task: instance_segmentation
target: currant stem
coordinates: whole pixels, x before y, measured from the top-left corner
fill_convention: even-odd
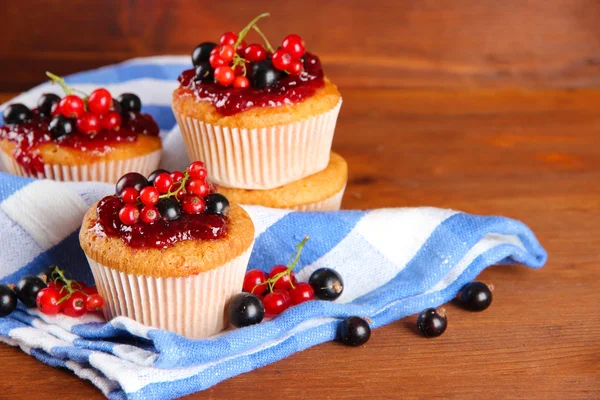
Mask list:
[[[56,304],[60,304],[69,298],[72,294],[76,292],[80,292],[86,294],[85,292],[79,289],[72,288],[74,284],[81,286],[78,282],[68,279],[65,275],[65,271],[60,269],[57,265],[52,272],[51,277],[53,281],[62,280],[65,285],[60,289],[59,293],[62,293],[63,289],[67,289],[67,294],[60,299]],[[53,277],[56,275],[56,278]]]
[[[259,15],[253,19],[250,23],[239,32],[237,41],[236,42],[234,46],[234,49],[238,49],[237,48],[253,26],[261,19],[269,16],[271,15],[267,12]]]
[[[47,70],[46,75],[51,79],[52,83],[58,83],[67,95],[71,95],[73,91],[72,89],[68,87],[64,79],[65,78],[63,78],[48,71]]]
[[[186,170],[184,174],[184,176],[180,181],[173,184],[167,193],[163,194],[159,196],[159,199],[172,197],[177,195],[181,190],[185,188],[185,184],[189,179],[189,174],[187,170]],[[178,187],[173,191],[171,191],[171,188],[175,186],[178,183]]]
[[[304,246],[310,237],[307,235],[296,247],[296,252],[289,261],[285,270],[275,275],[271,278],[255,286],[251,291],[252,294],[256,288],[263,285],[268,284],[270,292],[273,292],[274,285],[279,279],[286,275],[290,275],[291,271],[294,269],[298,262]],[[292,281],[290,279],[290,284],[293,290],[295,287]]]
[[[264,42],[266,49],[271,52],[274,52],[274,50],[267,38],[257,25],[254,25],[252,28],[260,35]]]

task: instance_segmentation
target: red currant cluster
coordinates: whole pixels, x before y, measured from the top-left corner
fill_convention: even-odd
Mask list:
[[[121,200],[123,204],[118,213],[119,218],[122,223],[129,226],[136,223],[141,219],[142,223],[151,224],[162,218],[166,220],[178,220],[182,212],[189,214],[200,214],[206,212],[214,214],[227,215],[229,208],[229,203],[224,196],[217,194],[210,194],[215,190],[206,179],[207,171],[203,162],[197,161],[190,164],[184,172],[178,171],[171,172],[164,170],[157,170],[151,173],[148,178],[138,173],[129,173],[120,178],[116,186],[116,194]]]
[[[195,69],[196,80],[201,81],[213,80],[223,86],[232,86],[241,89],[251,86],[258,88],[275,85],[279,80],[279,75],[276,71],[283,71],[290,75],[300,75],[304,69],[304,63],[302,59],[306,51],[304,42],[300,36],[295,34],[288,35],[283,41],[281,48],[275,51],[256,23],[270,14],[264,13],[255,18],[238,34],[231,32],[227,32],[222,35],[218,44],[209,42],[203,43],[196,47],[192,54],[192,59]],[[265,45],[254,43],[247,45],[244,39],[251,29],[255,31],[262,37]]]
[[[299,260],[301,252],[309,237],[305,237],[302,242],[298,244],[296,252],[292,259],[287,266],[277,265],[272,268],[268,275],[260,269],[254,269],[247,271],[243,284],[243,292],[232,299],[228,308],[228,316],[231,323],[238,328],[261,322],[264,315],[273,317],[281,313],[290,307],[316,298],[322,300],[335,300],[340,296],[343,290],[343,281],[337,272],[328,268],[321,268],[312,273],[308,282],[298,282],[293,271]]]
[[[16,309],[18,300],[28,308],[36,307],[43,313],[49,315],[55,315],[61,312],[71,317],[81,317],[88,312],[99,311],[105,302],[94,287],[90,287],[79,281],[68,279],[64,270],[54,267],[47,272],[38,276],[31,275],[21,278],[16,285],[0,285],[0,317],[8,316]]]

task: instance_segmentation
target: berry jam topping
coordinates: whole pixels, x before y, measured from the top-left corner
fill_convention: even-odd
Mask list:
[[[207,42],[198,45],[192,53],[193,69],[184,71],[179,78],[180,86],[201,101],[208,101],[215,106],[218,112],[225,116],[233,115],[254,107],[276,107],[300,102],[313,95],[320,88],[324,86],[324,76],[320,61],[315,55],[307,52],[303,39],[298,35],[292,34],[285,37],[280,48],[275,51],[257,24],[258,20],[269,15],[265,13],[260,15],[250,22],[239,34],[227,32],[222,35],[218,44]],[[246,45],[244,39],[251,29],[256,31],[264,41],[264,46],[256,43]]]
[[[148,178],[136,173],[127,173],[116,183],[116,194],[102,199],[97,206],[97,221],[93,228],[97,233],[109,236],[118,236],[126,243],[135,248],[166,248],[179,241],[190,240],[209,240],[223,238],[227,233],[228,216],[230,208],[228,200],[218,193],[212,193],[211,185],[204,181],[207,173],[204,163],[197,161],[189,166],[185,172],[158,170],[151,173]]]
[[[12,157],[32,175],[44,174],[44,165],[39,153],[39,146],[48,143],[54,143],[58,145],[88,152],[92,156],[102,156],[110,152],[114,146],[120,143],[135,142],[139,134],[158,136],[159,127],[151,116],[140,112],[141,103],[137,95],[126,93],[119,96],[120,102],[115,101],[106,89],[97,89],[88,96],[80,97],[66,85],[63,79],[53,74],[47,73],[53,82],[60,84],[67,94],[63,99],[53,94],[43,94],[38,101],[38,108],[32,110],[21,104],[10,104],[4,111],[5,126],[0,127],[0,140],[8,140],[16,145]]]

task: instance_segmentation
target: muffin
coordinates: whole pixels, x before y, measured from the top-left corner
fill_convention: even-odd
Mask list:
[[[277,188],[263,191],[220,187],[219,191],[232,201],[241,204],[262,206],[276,208],[291,209],[301,211],[333,211],[340,210],[342,199],[347,182],[348,170],[347,164],[343,157],[332,151],[329,164],[325,170],[284,186]]]
[[[114,182],[127,171],[136,171],[146,175],[158,167],[162,148],[158,125],[150,115],[141,113],[141,102],[135,94],[125,93],[115,101],[106,89],[97,89],[84,99],[69,93],[62,98],[55,94],[46,93],[40,97],[37,108],[31,109],[19,103],[9,105],[3,112],[5,126],[0,126],[0,158],[7,172],[17,175],[65,181],[95,181]],[[71,89],[64,86],[71,93]]]
[[[115,195],[106,197],[90,208],[84,218],[79,236],[81,245],[88,259],[99,293],[106,301],[103,311],[108,320],[118,316],[126,316],[148,326],[171,331],[190,338],[202,338],[211,336],[227,327],[225,309],[230,298],[241,290],[254,239],[254,226],[248,214],[239,206],[229,202],[225,196],[212,192],[205,179],[206,170],[196,161],[184,173],[159,170],[152,173],[148,178],[136,173],[127,174],[118,181]]]
[[[220,186],[257,190],[273,189],[317,173],[327,167],[337,119],[342,102],[338,89],[325,75],[318,57],[306,51],[302,39],[297,35],[289,35],[282,41],[282,47],[272,53],[269,43],[245,45],[246,34],[255,23],[256,19],[237,35],[230,32],[224,35],[218,45],[209,42],[199,45],[192,54],[193,69],[184,71],[179,78],[180,85],[173,94],[173,110],[181,131],[190,160],[204,160],[211,171],[210,179]]]

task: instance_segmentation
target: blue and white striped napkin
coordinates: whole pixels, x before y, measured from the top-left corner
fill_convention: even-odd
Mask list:
[[[249,267],[268,271],[272,266],[286,261],[297,243],[307,234],[311,237],[302,254],[297,271],[299,280],[307,280],[312,271],[325,266],[336,269],[344,278],[345,290],[336,302],[311,301],[292,308],[276,318],[251,327],[228,331],[209,339],[190,340],[169,332],[151,328],[122,317],[106,322],[96,315],[75,319],[62,315],[51,317],[21,307],[9,317],[0,318],[0,341],[16,346],[49,365],[68,368],[83,379],[88,379],[110,399],[170,399],[205,389],[223,380],[279,360],[304,349],[335,338],[339,319],[350,315],[368,316],[375,328],[452,299],[464,284],[472,280],[487,266],[497,263],[521,263],[537,269],[545,263],[546,254],[531,231],[522,222],[500,217],[483,217],[435,208],[408,208],[316,213],[303,213],[257,207],[246,207],[256,226],[256,241]],[[38,272],[55,263],[70,270],[76,278],[92,284],[91,273],[78,243],[78,229],[84,213],[95,201],[114,191],[114,186],[100,183],[64,183],[15,177],[0,172],[0,283],[15,283],[21,276]],[[178,73],[187,66],[187,57],[158,57],[138,60],[72,76],[67,83],[89,92],[100,84],[115,93],[130,91],[141,94],[145,111],[153,114],[166,133],[175,123],[168,104]],[[172,133],[164,135],[166,168],[182,168],[186,160],[178,132],[175,128]],[[40,93],[48,91],[49,85],[42,85],[16,99],[32,107]]]

